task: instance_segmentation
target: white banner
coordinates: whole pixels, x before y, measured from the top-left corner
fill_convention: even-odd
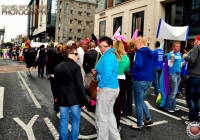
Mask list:
[[[36,42],[31,42],[30,45],[32,47],[41,47],[39,46],[44,45],[45,47],[46,48],[48,44],[49,43]]]
[[[183,41],[187,41],[188,38],[189,26],[177,27],[171,26],[161,19],[160,20],[158,26],[158,28],[156,38],[164,39],[175,40]]]

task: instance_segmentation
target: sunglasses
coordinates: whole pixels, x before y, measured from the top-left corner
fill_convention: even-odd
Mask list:
[[[71,53],[69,54],[73,54],[77,56],[79,54],[77,53]]]

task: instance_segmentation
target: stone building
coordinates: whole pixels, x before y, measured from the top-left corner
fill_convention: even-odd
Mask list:
[[[93,33],[94,29],[94,22],[95,6],[96,1],[94,0],[58,0],[57,7],[56,27],[55,40],[56,42],[60,42],[65,44],[70,40],[77,42],[88,37],[89,38],[91,38],[91,34]]]
[[[97,0],[95,18],[94,33],[98,38],[105,35],[109,36],[113,36],[114,33],[119,26],[121,27],[121,34],[127,37],[127,40],[130,40],[136,28],[139,30],[139,35],[152,39],[151,40],[150,46],[153,50],[155,41],[160,41],[161,43],[165,40],[165,48],[166,52],[169,51],[169,47],[172,42],[171,40],[156,39],[156,35],[158,26],[159,19],[161,18],[171,26],[185,26],[189,25],[190,26],[188,38],[188,42],[193,41],[195,36],[200,34],[200,0]],[[181,47],[184,48],[186,43],[183,41]]]

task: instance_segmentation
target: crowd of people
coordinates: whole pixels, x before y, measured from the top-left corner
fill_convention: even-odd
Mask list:
[[[50,81],[54,104],[55,111],[60,111],[60,139],[64,140],[68,138],[68,128],[69,116],[71,113],[72,129],[70,135],[70,139],[78,139],[80,123],[81,110],[86,108],[90,111],[95,112],[95,116],[97,135],[97,140],[120,140],[120,116],[131,116],[133,112],[132,105],[134,99],[137,121],[137,125],[130,125],[128,128],[141,131],[145,127],[154,123],[147,105],[145,104],[144,100],[153,82],[154,88],[154,92],[152,95],[158,96],[160,92],[160,76],[163,71],[163,64],[168,65],[169,81],[169,93],[164,108],[167,111],[171,113],[178,110],[176,106],[176,96],[179,95],[185,85],[186,100],[189,111],[188,116],[181,116],[185,120],[187,125],[191,121],[195,121],[200,122],[198,117],[200,106],[200,35],[195,38],[193,50],[191,51],[185,48],[181,56],[180,42],[174,42],[165,62],[163,49],[160,48],[160,42],[155,42],[155,50],[152,51],[148,46],[144,38],[140,36],[135,39],[128,42],[128,47],[123,41],[123,37],[112,38],[105,36],[96,42],[92,40],[82,40],[78,43],[70,41],[65,45],[61,43],[57,44],[53,42],[45,48],[43,44],[37,49],[30,46],[23,51],[24,56],[28,71],[28,75],[31,75],[31,71],[34,67],[38,67],[38,77],[44,77],[44,68],[46,65],[46,73]],[[98,81],[96,100],[86,98],[86,94],[90,96],[90,91],[85,85],[84,78],[95,74]],[[146,119],[143,125],[143,114]]]

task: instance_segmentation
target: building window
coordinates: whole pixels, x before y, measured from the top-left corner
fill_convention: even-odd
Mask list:
[[[103,36],[105,36],[106,26],[106,20],[99,22],[99,38]]]
[[[77,31],[78,33],[82,33],[80,32],[83,30],[79,29]]]
[[[81,38],[77,38],[77,42],[80,42]]]
[[[200,9],[200,0],[192,0],[191,10],[192,9],[193,10]]]
[[[70,20],[70,24],[73,24],[73,20]]]
[[[79,7],[82,7],[82,4],[79,4]]]
[[[121,28],[120,35],[122,32],[122,16],[116,18],[114,18],[113,23],[113,34],[116,32],[119,27]]]
[[[82,24],[82,21],[80,20],[78,20],[78,24]]]
[[[72,30],[74,29],[70,29],[70,32],[74,31]]]
[[[73,10],[70,10],[70,13],[73,14]]]
[[[89,26],[90,22],[88,21],[86,21],[86,25]]]
[[[120,4],[126,1],[124,0],[114,0],[113,3],[114,5],[113,6]]]
[[[191,14],[191,16],[190,25],[195,26],[199,26],[200,22],[200,14],[198,13],[193,13],[195,14]]]
[[[88,12],[87,11],[87,16],[90,17],[92,15]]]
[[[143,36],[144,24],[144,11],[136,13],[134,13],[132,15],[132,35],[130,36],[132,36],[135,30],[138,29],[138,36]]]
[[[80,15],[81,17],[82,13],[81,11],[80,11],[78,11],[78,15]]]
[[[88,3],[87,8],[88,9],[90,9],[90,5]]]
[[[70,40],[72,40],[72,37],[67,38]]]

